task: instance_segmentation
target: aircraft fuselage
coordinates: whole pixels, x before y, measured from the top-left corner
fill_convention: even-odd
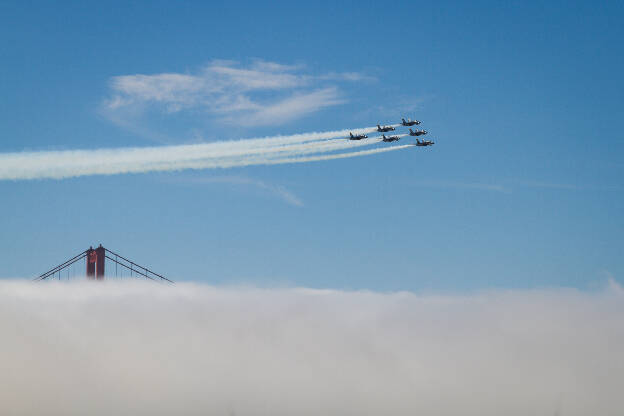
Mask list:
[[[403,121],[402,124],[404,126],[412,126],[421,124],[421,122],[416,120],[411,120],[407,121]]]
[[[385,136],[381,139],[385,142],[392,142],[397,141],[401,138],[398,136],[393,136],[385,137]]]

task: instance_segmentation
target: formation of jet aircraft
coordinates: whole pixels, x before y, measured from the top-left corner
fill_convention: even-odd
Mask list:
[[[401,126],[408,127],[420,125],[422,121],[416,120],[401,118],[401,123],[393,125],[385,125],[377,124],[377,132],[383,133],[396,130],[394,126]],[[419,129],[413,130],[409,127],[409,136],[417,136],[416,142],[412,145],[420,147],[432,146],[436,142],[429,140],[420,140],[418,136],[426,135],[428,132],[423,129]],[[399,141],[401,137],[406,134],[387,136],[382,134],[381,140],[384,142],[392,142]],[[362,140],[369,137],[365,134],[354,134],[350,131],[348,139],[351,140]]]

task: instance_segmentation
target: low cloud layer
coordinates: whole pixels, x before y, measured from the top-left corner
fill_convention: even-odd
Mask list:
[[[174,415],[507,415],[619,415],[624,405],[621,389],[624,384],[624,290],[615,284],[604,290],[590,293],[570,289],[494,291],[463,295],[421,295],[410,293],[347,292],[299,289],[218,288],[200,284],[183,283],[170,286],[137,282],[78,283],[4,281],[0,283],[0,326],[2,333],[0,360],[0,415]]]

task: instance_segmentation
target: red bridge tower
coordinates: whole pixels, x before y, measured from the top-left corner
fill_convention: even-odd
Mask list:
[[[96,279],[100,280],[104,279],[105,269],[105,248],[101,244],[95,250],[91,247],[86,251],[87,256],[86,269],[86,275],[88,279]]]
[[[105,248],[101,244],[95,249],[91,247],[57,266],[38,276],[34,280],[41,281],[49,278],[54,279],[56,275],[61,281],[61,271],[67,270],[67,279],[69,279],[70,266],[79,261],[85,258],[86,268],[86,277],[90,280],[103,280],[105,277],[105,264],[107,260],[114,264],[115,277],[118,277],[118,268],[123,269],[119,277],[124,277],[123,270],[129,271],[130,277],[142,277],[154,281],[161,281],[173,283],[173,281],[138,264],[110,250]]]

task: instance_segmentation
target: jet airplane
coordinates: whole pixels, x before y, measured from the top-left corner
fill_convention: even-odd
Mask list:
[[[378,124],[377,127],[377,131],[380,132],[385,132],[394,131],[395,129],[394,127],[390,126],[383,126],[383,127]]]
[[[388,137],[383,134],[382,137],[382,141],[385,142],[392,142],[400,140],[400,136],[395,135],[393,136],[388,136]]]
[[[435,144],[435,142],[428,140],[424,140],[424,138],[421,142],[419,139],[416,139],[415,147],[416,146],[420,146],[418,147],[426,146],[430,146],[434,144]]]
[[[425,130],[420,130],[416,129],[416,131],[413,131],[410,127],[409,132],[410,136],[418,136],[427,134],[427,131]]]
[[[369,137],[365,134],[355,135],[353,135],[351,131],[349,139],[352,140],[360,140],[368,138]]]
[[[417,120],[411,120],[408,118],[407,122],[403,117],[402,119],[402,126],[412,126],[421,124],[421,122]]]

